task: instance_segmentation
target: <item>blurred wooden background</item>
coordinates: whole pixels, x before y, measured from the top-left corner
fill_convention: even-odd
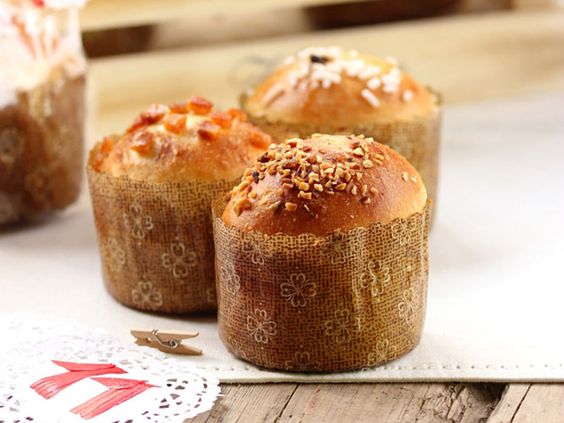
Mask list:
[[[91,58],[91,76],[97,115],[95,136],[122,129],[136,112],[151,102],[168,102],[196,94],[208,96],[222,106],[236,104],[239,94],[267,73],[286,56],[305,46],[337,44],[380,55],[397,57],[416,78],[441,92],[449,104],[531,92],[564,88],[564,0],[385,0],[367,1],[333,0],[293,0],[282,2],[271,0],[92,0],[81,15],[86,49]]]

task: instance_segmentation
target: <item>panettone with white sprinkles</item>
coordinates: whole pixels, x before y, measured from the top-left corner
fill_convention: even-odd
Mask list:
[[[202,97],[193,97],[186,102],[169,105],[153,105],[139,115],[123,134],[106,137],[92,149],[88,164],[88,177],[101,255],[104,280],[110,293],[123,304],[143,310],[174,313],[183,313],[216,309],[214,274],[214,250],[210,207],[213,199],[226,193],[271,142],[271,138],[246,120],[245,114],[234,108],[224,112],[214,109],[212,103]]]
[[[252,121],[279,141],[293,137],[306,137],[314,133],[343,134],[363,134],[391,147],[408,159],[420,173],[427,188],[430,198],[435,199],[438,168],[438,151],[440,132],[440,98],[432,91],[418,82],[400,68],[397,61],[392,58],[383,59],[338,47],[309,47],[290,57],[276,70],[261,83],[241,97],[241,106]]]
[[[240,183],[229,193],[227,202],[214,203],[214,231],[219,334],[226,347],[236,356],[260,366],[291,371],[341,371],[378,365],[407,353],[418,343],[421,336],[425,312],[428,269],[427,248],[429,213],[426,191],[418,173],[409,162],[392,149],[364,136],[315,135],[304,139],[291,139],[271,146],[244,175]]]

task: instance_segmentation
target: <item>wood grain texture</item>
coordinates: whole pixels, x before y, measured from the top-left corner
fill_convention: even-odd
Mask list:
[[[284,409],[297,388],[297,384],[263,384],[259,385],[222,385],[222,395],[217,401],[213,409],[189,421],[194,423],[231,422],[245,423],[272,422],[276,421]]]
[[[471,423],[478,422],[497,423],[527,423],[534,422],[551,423],[562,422],[564,414],[564,384],[511,384],[506,386],[502,384],[464,383],[413,383],[406,384],[284,384],[222,385],[222,396],[211,411],[203,414],[189,421],[194,423],[231,422],[249,423],[262,422],[308,423],[312,422],[343,423],[347,422],[396,423],[412,422],[417,423],[445,422],[452,423]]]
[[[500,389],[495,385],[461,384],[372,384],[348,385],[299,385],[280,418],[280,422],[333,422],[358,421],[385,422],[431,422],[435,421],[474,422],[487,417],[497,402]]]
[[[246,0],[242,1],[222,0],[166,0],[166,5],[163,6],[163,0],[91,0],[81,13],[80,17],[82,29],[87,31],[159,23],[180,19],[184,17],[196,18],[215,15],[239,14],[286,8],[294,8],[351,2],[357,0],[286,0],[282,3],[276,0]]]
[[[560,423],[564,421],[564,386],[560,384],[533,384],[530,388],[517,410],[512,420],[508,420],[512,423],[528,423],[532,422],[553,423]]]
[[[511,422],[521,405],[531,386],[530,384],[508,384],[506,387],[498,404],[488,419],[488,423],[506,423]]]
[[[223,422],[292,422],[333,422],[337,423],[352,422],[392,423],[409,422],[444,422],[459,423],[485,421],[492,411],[500,396],[504,385],[496,384],[307,384],[302,385],[288,384],[265,384],[261,385],[224,385],[222,397],[212,411],[204,414],[191,421],[200,423]]]
[[[325,45],[338,44],[383,56],[392,54],[407,64],[407,69],[421,81],[429,84],[443,93],[448,103],[464,102],[538,91],[547,91],[564,88],[564,12],[501,12],[489,14],[438,19],[349,30],[332,31],[224,46],[150,53],[114,58],[94,60],[91,67],[91,78],[97,94],[99,122],[96,132],[97,136],[122,129],[140,109],[153,102],[168,102],[199,94],[209,97],[222,106],[235,105],[239,94],[262,77],[285,56],[307,45]],[[535,22],[535,29],[531,30],[531,22]]]

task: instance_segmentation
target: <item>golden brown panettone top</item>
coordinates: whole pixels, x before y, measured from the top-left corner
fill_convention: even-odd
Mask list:
[[[397,218],[405,218],[424,209],[427,198],[426,190],[418,173],[406,159],[390,148],[364,136],[343,136],[316,134],[306,139],[291,139],[279,145],[274,144],[259,158],[254,166],[246,170],[240,184],[232,190],[222,218],[226,224],[248,231],[253,230],[268,234],[281,233],[296,235],[303,233],[322,235],[339,230],[344,231],[360,226],[365,227],[377,222],[387,223]]]
[[[173,182],[227,180],[233,180],[240,177],[244,170],[267,148],[271,141],[270,137],[248,122],[244,113],[236,109],[230,109],[225,112],[213,110],[212,103],[200,97],[193,97],[185,103],[170,105],[152,105],[138,116],[124,135],[107,137],[91,150],[89,164],[97,171],[111,174],[116,177],[124,175],[136,180],[156,182]]]
[[[270,122],[294,124],[305,123],[326,128],[345,129],[352,125],[408,119],[414,116],[424,116],[435,111],[438,103],[436,96],[400,69],[395,59],[389,58],[383,60],[375,57],[360,54],[354,50],[344,50],[338,47],[317,47],[304,49],[294,56],[290,56],[283,65],[246,97],[242,99],[242,108],[251,118],[264,119]]]

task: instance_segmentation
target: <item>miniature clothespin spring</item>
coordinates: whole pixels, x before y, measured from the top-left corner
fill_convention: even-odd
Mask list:
[[[132,329],[130,332],[132,336],[136,338],[135,344],[142,346],[147,346],[159,349],[160,351],[168,353],[190,355],[198,355],[202,354],[202,350],[196,347],[190,346],[182,342],[183,340],[196,337],[200,334],[196,331],[190,332],[166,331],[161,331],[157,329],[149,330],[142,330]]]

